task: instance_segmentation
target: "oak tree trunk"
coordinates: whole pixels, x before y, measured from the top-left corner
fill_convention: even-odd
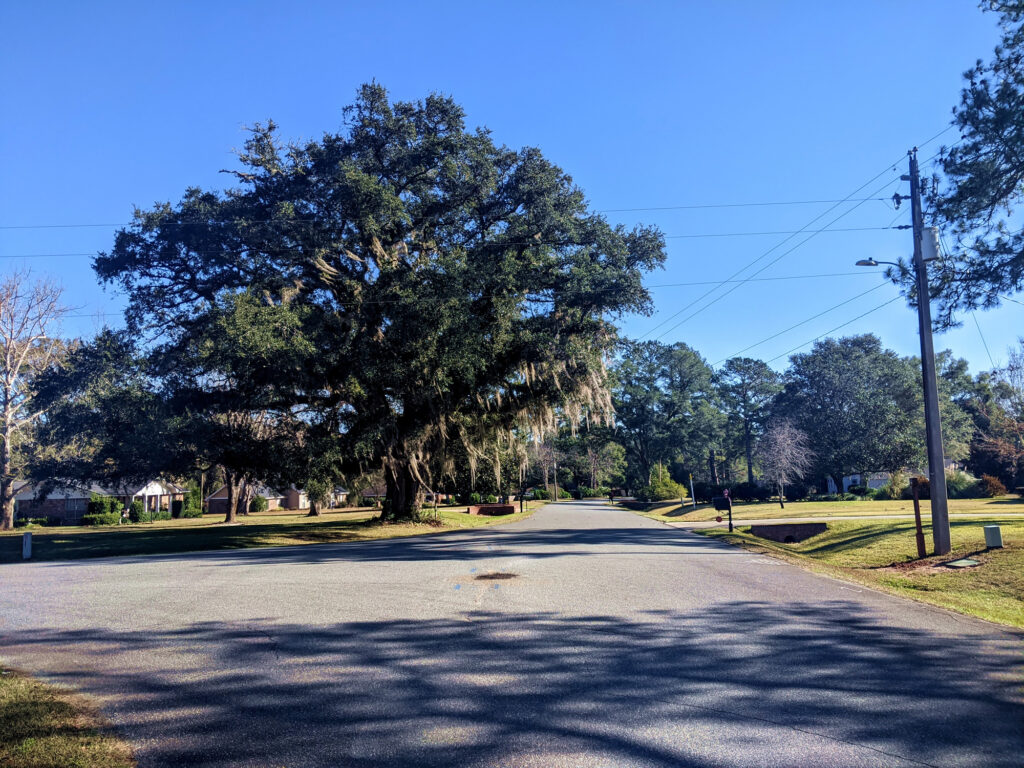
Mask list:
[[[225,473],[225,480],[228,491],[227,502],[227,511],[224,522],[227,523],[233,523],[237,521],[237,511],[241,488],[241,479],[238,474],[229,471]]]
[[[386,495],[381,516],[381,520],[394,521],[414,521],[419,519],[422,500],[422,489],[418,480],[414,476],[410,465],[394,463],[384,468]]]

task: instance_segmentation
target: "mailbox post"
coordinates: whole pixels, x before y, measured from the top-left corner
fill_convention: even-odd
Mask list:
[[[729,532],[733,532],[732,504],[728,489],[723,491],[723,497],[714,497],[713,502],[716,511],[727,511],[728,515],[728,528]]]

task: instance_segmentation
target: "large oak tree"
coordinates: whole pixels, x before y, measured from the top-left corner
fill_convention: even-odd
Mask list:
[[[238,187],[219,192],[190,188],[178,204],[137,211],[133,225],[118,233],[113,249],[94,260],[100,279],[120,286],[129,296],[127,316],[133,330],[154,333],[165,347],[188,348],[188,337],[204,335],[202,318],[227,295],[248,294],[274,306],[301,307],[315,317],[314,353],[281,363],[294,408],[329,425],[339,474],[382,471],[387,487],[386,518],[415,517],[435,459],[469,420],[499,430],[527,420],[540,428],[551,425],[554,406],[586,403],[595,414],[611,410],[605,386],[604,356],[615,340],[614,316],[625,311],[646,311],[650,301],[641,276],[664,259],[663,237],[653,228],[615,228],[588,209],[582,192],[536,149],[513,150],[496,144],[486,130],[466,130],[463,112],[451,99],[435,95],[417,103],[391,102],[382,87],[368,84],[345,112],[345,129],[304,144],[282,144],[272,123],[254,128],[234,175]]]

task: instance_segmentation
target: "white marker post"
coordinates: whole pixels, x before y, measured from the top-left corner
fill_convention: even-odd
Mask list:
[[[25,532],[23,535],[23,559],[27,560],[31,558],[32,552],[32,532]]]

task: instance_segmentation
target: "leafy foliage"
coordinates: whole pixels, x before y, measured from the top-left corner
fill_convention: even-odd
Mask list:
[[[964,75],[967,84],[961,92],[960,104],[954,111],[954,125],[959,129],[961,141],[941,151],[938,163],[944,184],[929,202],[957,246],[934,271],[933,294],[940,300],[935,322],[944,327],[956,325],[955,312],[999,305],[1001,295],[1024,289],[1024,230],[1012,223],[1013,210],[1024,198],[1024,67],[1024,4],[1018,0],[989,3],[989,9],[999,12],[1002,37],[989,62],[979,62]]]
[[[482,431],[505,431],[525,419],[541,430],[550,426],[553,406],[587,404],[596,416],[609,413],[602,356],[616,338],[607,318],[650,306],[641,274],[663,261],[663,237],[654,228],[617,229],[587,210],[582,192],[535,149],[513,150],[495,145],[485,130],[467,131],[462,110],[451,100],[437,95],[416,103],[390,102],[383,88],[367,84],[346,113],[346,130],[300,145],[281,146],[273,124],[255,126],[240,158],[239,188],[218,193],[189,188],[180,203],[137,212],[133,226],[118,233],[114,248],[94,262],[101,279],[121,286],[129,297],[128,317],[134,329],[159,328],[169,350],[201,355],[213,307],[227,307],[240,296],[297,319],[314,351],[286,338],[287,353],[250,394],[281,398],[267,409],[281,415],[301,408],[307,425],[320,423],[338,443],[336,471],[340,476],[382,470],[387,488],[386,517],[413,517],[450,438],[464,439],[467,420]],[[214,344],[218,359],[208,370],[235,370],[220,359],[224,346]],[[252,402],[232,405],[230,412],[253,412]]]

